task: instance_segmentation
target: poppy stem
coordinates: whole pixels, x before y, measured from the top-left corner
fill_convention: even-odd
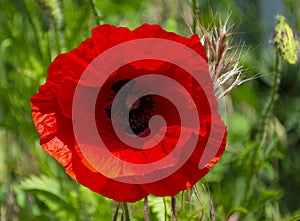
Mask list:
[[[269,117],[270,114],[277,99],[278,98],[277,93],[279,87],[280,81],[279,62],[279,53],[277,50],[276,52],[275,71],[274,76],[273,85],[271,93],[270,99],[265,108],[262,116],[262,120],[258,136],[258,140],[259,144],[257,149],[258,149],[264,145],[266,136],[266,128]]]
[[[117,202],[117,206],[113,217],[113,221],[117,221],[118,213],[120,204],[121,203]]]
[[[147,195],[144,199],[144,217],[145,221],[149,221],[149,216],[148,203],[148,199]]]
[[[189,210],[191,213],[192,209],[192,199],[194,191],[194,187],[192,186],[190,189],[188,198],[189,206]]]
[[[181,211],[183,208],[184,202],[184,198],[185,192],[184,189],[181,193]]]
[[[215,215],[214,210],[214,206],[213,201],[211,195],[210,198],[210,217],[211,221],[215,221],[215,216],[214,213]]]
[[[168,217],[167,211],[167,207],[165,198],[163,197],[164,211],[165,212],[164,215],[164,220],[167,221],[167,215]]]
[[[265,108],[262,114],[262,119],[258,133],[256,146],[255,144],[254,149],[254,151],[253,156],[251,160],[251,170],[247,180],[246,185],[244,199],[245,204],[247,205],[250,192],[251,192],[250,188],[251,184],[252,181],[255,176],[257,170],[258,164],[260,161],[256,158],[258,158],[260,152],[264,146],[266,141],[267,131],[267,125],[270,115],[271,112],[278,97],[277,93],[279,87],[281,75],[280,74],[279,68],[280,64],[279,59],[279,53],[277,49],[276,51],[275,65],[275,69],[273,77],[273,85],[271,90],[271,94],[269,100],[266,104]]]
[[[129,211],[128,207],[127,202],[123,202],[122,205],[123,203],[123,209],[125,217],[125,221],[130,221]]]
[[[172,198],[171,196],[171,205],[172,211],[173,221],[177,221],[176,206],[176,199],[174,195]]]

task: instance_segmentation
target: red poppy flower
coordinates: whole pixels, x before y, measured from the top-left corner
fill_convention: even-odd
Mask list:
[[[92,36],[79,45],[76,49],[58,56],[49,67],[46,83],[39,88],[39,92],[31,98],[32,115],[35,126],[40,136],[40,143],[44,150],[57,160],[72,178],[92,190],[117,201],[135,202],[150,194],[157,196],[173,196],[182,190],[189,188],[208,172],[215,163],[220,159],[225,148],[227,132],[219,115],[212,81],[208,72],[208,67],[204,49],[197,34],[189,38],[183,37],[171,32],[167,32],[157,25],[144,24],[133,31],[108,25],[102,25],[92,29]]]

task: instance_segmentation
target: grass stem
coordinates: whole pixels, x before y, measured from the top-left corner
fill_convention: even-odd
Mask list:
[[[192,0],[192,4],[193,16],[193,22],[192,26],[193,24],[192,29],[193,33],[196,33],[197,17],[197,13],[198,15],[197,9],[197,5],[196,0]]]

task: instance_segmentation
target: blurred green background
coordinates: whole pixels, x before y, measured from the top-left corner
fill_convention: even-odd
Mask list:
[[[268,139],[263,151],[255,160],[258,166],[254,169],[250,168],[255,138],[261,118],[263,107],[269,97],[275,60],[274,47],[268,42],[272,38],[276,14],[282,13],[300,37],[300,0],[235,0],[219,1],[197,0],[193,1],[183,0],[98,0],[0,0],[0,220],[76,220],[80,221],[97,220],[112,220],[116,203],[93,192],[71,180],[57,162],[45,153],[39,145],[39,138],[31,119],[30,98],[44,82],[47,74],[47,67],[58,54],[71,50],[90,35],[91,29],[98,24],[108,23],[133,29],[143,23],[157,23],[166,29],[190,37],[190,29],[193,24],[193,10],[206,27],[212,25],[212,15],[217,19],[226,19],[230,13],[230,23],[235,25],[233,44],[245,43],[242,62],[247,76],[259,74],[259,78],[248,82],[234,90],[227,98],[228,107],[226,119],[229,133],[227,149],[221,161],[196,185],[197,191],[190,200],[188,191],[177,196],[178,220],[210,220],[210,196],[213,202],[215,220],[300,220],[300,66],[281,63],[282,79],[279,90],[279,96],[268,124]],[[150,220],[171,220],[170,199],[149,197]],[[128,205],[132,220],[143,220],[143,201]]]

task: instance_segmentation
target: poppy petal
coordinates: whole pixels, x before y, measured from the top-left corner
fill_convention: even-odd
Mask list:
[[[48,68],[48,76],[45,84],[40,87],[38,93],[31,98],[32,116],[35,127],[40,136],[40,143],[46,152],[57,160],[71,177],[83,185],[100,194],[118,201],[136,202],[149,194],[157,196],[173,196],[197,183],[220,159],[225,149],[227,132],[224,124],[217,110],[218,103],[214,93],[214,86],[209,74],[206,53],[198,35],[192,35],[189,39],[172,32],[167,32],[158,25],[144,24],[134,30],[123,27],[116,27],[112,25],[100,25],[92,30],[92,37],[85,40],[75,49],[67,53],[58,55]],[[163,60],[143,59],[131,62],[113,71],[107,75],[106,71],[112,61],[108,60],[99,68],[93,63],[97,57],[116,46],[133,40],[150,38],[167,40],[178,43],[193,51],[199,59],[199,64],[192,74],[175,64]],[[184,105],[185,119],[181,119],[181,113],[173,101],[151,91],[151,82],[131,84],[129,91],[122,104],[116,109],[120,115],[127,113],[129,122],[120,122],[115,126],[116,119],[112,108],[114,100],[123,86],[141,76],[154,75],[167,77],[177,82],[181,86],[161,87],[159,93],[176,95],[176,99]],[[139,149],[123,142],[115,131],[116,127],[123,129],[126,137],[136,138]],[[158,114],[167,123],[153,133],[150,122]],[[76,127],[79,121],[85,122],[85,136],[83,140],[79,139],[76,133]],[[89,129],[92,120],[95,124],[96,132],[103,143],[99,144],[97,139],[91,135]],[[74,98],[79,89],[85,92],[76,96],[78,116],[74,114]],[[121,58],[131,52],[124,49],[116,52],[116,58]],[[83,78],[83,73],[91,67],[89,79]],[[199,166],[204,154],[208,159],[203,167]],[[95,161],[91,161],[83,150],[83,145]],[[134,134],[124,128],[128,123],[131,129],[135,128]],[[208,79],[203,86],[198,82],[199,78]],[[192,57],[182,57],[182,62],[190,62]],[[147,89],[148,97],[138,97]],[[135,96],[139,98],[131,105],[127,105]],[[160,52],[167,55],[168,47]],[[150,133],[152,138],[146,141],[142,139],[148,137]],[[102,154],[107,149],[111,155]],[[195,110],[199,116],[194,118]],[[149,45],[149,51],[155,45]],[[200,127],[194,127],[194,122]],[[185,101],[186,96],[191,98]],[[147,182],[141,181],[148,178]]]

